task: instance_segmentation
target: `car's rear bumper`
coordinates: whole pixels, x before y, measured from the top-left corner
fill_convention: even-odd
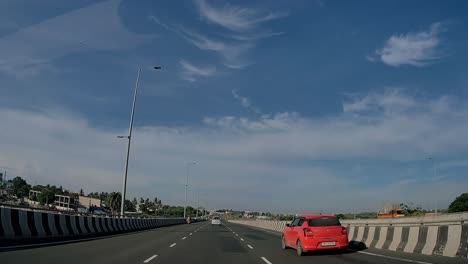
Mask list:
[[[301,240],[303,249],[307,251],[324,250],[331,250],[344,249],[348,248],[348,237],[346,236],[339,236],[341,237],[325,238],[305,238],[302,242]],[[335,242],[335,245],[331,246],[323,246],[322,243],[324,242]]]

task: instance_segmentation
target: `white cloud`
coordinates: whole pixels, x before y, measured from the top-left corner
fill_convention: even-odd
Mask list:
[[[252,63],[248,61],[246,53],[255,46],[252,42],[229,42],[217,40],[212,39],[196,32],[184,29],[180,29],[183,36],[187,41],[200,49],[205,50],[213,51],[217,53],[222,57],[224,65],[230,68],[236,69],[240,69],[246,67]]]
[[[10,35],[0,38],[0,72],[20,77],[34,75],[44,70],[58,70],[50,63],[69,54],[94,50],[120,50],[129,49],[139,44],[147,38],[130,33],[123,26],[118,13],[118,8],[121,0],[109,0],[78,9],[49,19],[37,24],[19,30]]]
[[[254,119],[240,117],[204,118],[204,126],[182,127],[135,127],[129,174],[129,196],[157,196],[167,203],[183,203],[184,163],[193,160],[198,162],[191,173],[192,177],[191,198],[195,191],[207,193],[205,201],[210,208],[225,207],[296,212],[317,211],[320,207],[345,211],[349,208],[375,208],[382,205],[378,202],[398,197],[410,201],[427,203],[432,199],[437,199],[440,205],[447,204],[457,195],[468,187],[468,182],[460,182],[447,177],[428,181],[423,176],[428,171],[417,171],[407,177],[416,180],[417,184],[406,182],[402,178],[386,184],[385,171],[358,179],[349,171],[337,171],[333,165],[359,160],[403,162],[420,161],[426,157],[444,155],[446,159],[456,159],[466,154],[468,142],[462,140],[468,133],[468,104],[449,97],[433,99],[417,99],[396,90],[353,99],[345,104],[347,111],[324,118],[309,118],[293,112],[259,116]],[[15,168],[15,172],[26,177],[31,182],[56,184],[77,190],[83,187],[86,192],[120,190],[125,153],[125,141],[120,141],[114,136],[125,134],[124,130],[93,128],[84,118],[61,111],[31,112],[6,109],[0,109],[0,131],[2,138],[0,142],[0,163],[4,166]],[[312,205],[308,202],[293,204],[288,203],[296,193],[310,190],[311,186],[315,189],[308,198],[318,201]],[[325,202],[319,198],[328,195],[332,190],[336,195]],[[330,165],[313,165],[319,160],[328,160]],[[439,190],[436,194],[426,192],[435,188]]]
[[[238,94],[237,90],[232,90],[232,93],[235,99],[236,99],[240,102],[243,107],[247,108],[251,106],[251,103],[249,98],[241,96]]]
[[[287,16],[288,14],[284,12],[267,12],[269,13],[262,12],[256,9],[244,7],[237,7],[226,4],[221,7],[216,7],[203,0],[194,0],[195,3],[199,11],[200,15],[210,23],[216,24],[233,31],[243,32],[256,29],[259,24]]]
[[[380,57],[381,61],[386,64],[392,66],[408,65],[419,66],[424,66],[434,62],[442,56],[438,49],[441,42],[439,35],[446,30],[444,24],[440,23],[433,23],[427,31],[416,32],[412,32],[405,34],[394,35],[389,38],[382,49],[375,51],[376,55]]]
[[[250,99],[239,94],[237,90],[231,90],[232,94],[235,99],[238,100],[242,107],[252,111],[257,114],[261,114],[261,113],[260,109],[254,106],[253,105]]]
[[[216,68],[211,66],[197,66],[183,59],[182,59],[178,62],[182,65],[182,70],[181,75],[183,79],[191,81],[195,81],[197,77],[208,77],[213,76],[216,72]]]

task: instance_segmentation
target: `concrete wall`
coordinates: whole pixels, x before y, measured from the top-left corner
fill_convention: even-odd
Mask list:
[[[142,230],[171,225],[182,224],[186,223],[185,219],[181,218],[162,219],[150,218],[120,218],[81,216],[68,215],[45,212],[37,212],[28,210],[7,208],[0,208],[0,245],[3,246],[15,245],[34,242],[43,242],[60,240],[77,239],[88,237],[101,236],[121,233]]]
[[[451,257],[468,257],[468,213],[462,213],[432,217],[385,219],[353,220],[342,220],[341,223],[348,228],[348,237],[349,241],[356,241],[363,242],[368,247],[413,253],[417,253],[429,255],[441,255]],[[280,233],[285,229],[287,221],[266,221],[258,220],[254,221],[244,220],[230,222],[266,229]]]

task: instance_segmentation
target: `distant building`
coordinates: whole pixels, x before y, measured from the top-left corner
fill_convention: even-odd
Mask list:
[[[84,207],[89,208],[93,206],[94,207],[101,207],[101,201],[100,199],[83,196],[79,196],[79,205]]]

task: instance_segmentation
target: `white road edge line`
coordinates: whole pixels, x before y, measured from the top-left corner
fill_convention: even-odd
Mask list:
[[[158,255],[154,255],[144,261],[144,263],[148,263],[149,262],[155,258],[159,256]]]
[[[172,247],[171,248],[175,246],[177,244],[175,243],[172,244],[168,247]]]
[[[184,240],[188,237],[183,237],[182,240]]]
[[[358,251],[356,252],[359,253],[374,256],[386,258],[396,260],[404,261],[413,263],[424,264],[432,264],[432,263],[420,261],[413,260],[401,258],[388,256],[384,255],[377,254],[368,252]]]
[[[254,248],[250,245],[246,245],[251,249],[252,249]]]
[[[272,264],[272,262],[271,262],[267,259],[265,257],[261,257],[261,258],[264,262],[268,264]]]

